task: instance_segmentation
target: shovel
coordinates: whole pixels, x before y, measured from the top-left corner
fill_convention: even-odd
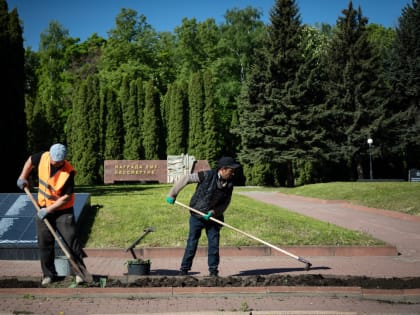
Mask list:
[[[78,275],[81,276],[84,281],[88,282],[92,282],[93,278],[91,274],[88,272],[84,266],[77,264],[70,253],[71,252],[62,241],[54,229],[49,222],[47,218],[43,220],[49,230],[52,234],[55,240],[67,258],[73,268]],[[40,206],[39,208],[38,204],[29,190],[28,187],[24,187],[24,190],[27,195],[32,202],[37,211],[40,211]]]
[[[301,262],[306,264],[305,270],[308,271],[312,265],[309,261],[302,257],[297,256],[285,250],[271,244],[250,234],[236,228],[230,225],[212,217],[209,219],[221,225],[229,228],[244,235],[261,243],[274,249],[295,259],[296,259]],[[175,203],[193,212],[202,216],[206,214],[202,212],[177,201],[175,201]]]

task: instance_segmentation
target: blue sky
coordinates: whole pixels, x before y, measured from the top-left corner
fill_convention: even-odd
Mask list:
[[[52,20],[58,21],[62,26],[68,30],[71,37],[76,37],[83,41],[96,32],[101,36],[107,38],[107,32],[115,27],[115,19],[123,7],[132,9],[147,17],[147,21],[156,31],[173,31],[176,26],[180,26],[183,18],[196,18],[199,23],[208,18],[214,18],[218,24],[223,22],[226,11],[235,8],[242,9],[251,6],[261,10],[263,14],[262,18],[265,23],[269,23],[269,12],[276,0],[7,0],[9,11],[16,7],[23,23],[24,31],[23,35],[25,47],[31,46],[33,50],[37,50],[41,32],[45,31]],[[338,17],[342,15],[342,10],[348,7],[349,0],[295,0],[299,7],[302,22],[306,24],[325,23],[335,25]],[[403,8],[408,4],[411,4],[411,0],[353,0],[354,7],[361,7],[363,15],[368,18],[370,23],[376,23],[388,27],[396,27]]]

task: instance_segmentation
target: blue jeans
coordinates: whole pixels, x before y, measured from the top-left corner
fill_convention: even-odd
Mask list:
[[[203,219],[191,215],[189,221],[189,233],[187,243],[181,265],[181,270],[190,271],[195,256],[202,230],[205,229],[208,240],[208,264],[209,272],[218,271],[218,267],[220,259],[219,252],[219,247],[220,233],[221,225],[212,221],[206,221]]]

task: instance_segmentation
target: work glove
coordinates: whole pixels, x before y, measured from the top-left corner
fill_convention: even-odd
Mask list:
[[[39,219],[44,220],[48,214],[48,211],[47,213],[46,208],[42,208],[37,212],[37,217],[38,215]]]
[[[24,188],[29,186],[29,184],[27,180],[28,179],[18,178],[17,182],[17,186],[21,189],[24,190]]]
[[[209,220],[212,215],[212,214],[213,213],[209,212],[207,214],[202,216],[202,217],[204,220],[209,221]]]
[[[169,196],[166,197],[166,202],[170,204],[174,204],[175,202],[175,198],[173,198]]]

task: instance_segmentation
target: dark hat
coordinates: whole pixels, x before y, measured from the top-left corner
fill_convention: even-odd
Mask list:
[[[235,161],[232,157],[223,157],[219,159],[218,164],[218,168],[233,168],[231,169],[239,168],[241,165]]]
[[[56,162],[60,162],[64,160],[65,160],[67,153],[66,147],[63,145],[59,143],[55,143],[57,144],[52,145],[49,152],[50,152],[51,159]]]

